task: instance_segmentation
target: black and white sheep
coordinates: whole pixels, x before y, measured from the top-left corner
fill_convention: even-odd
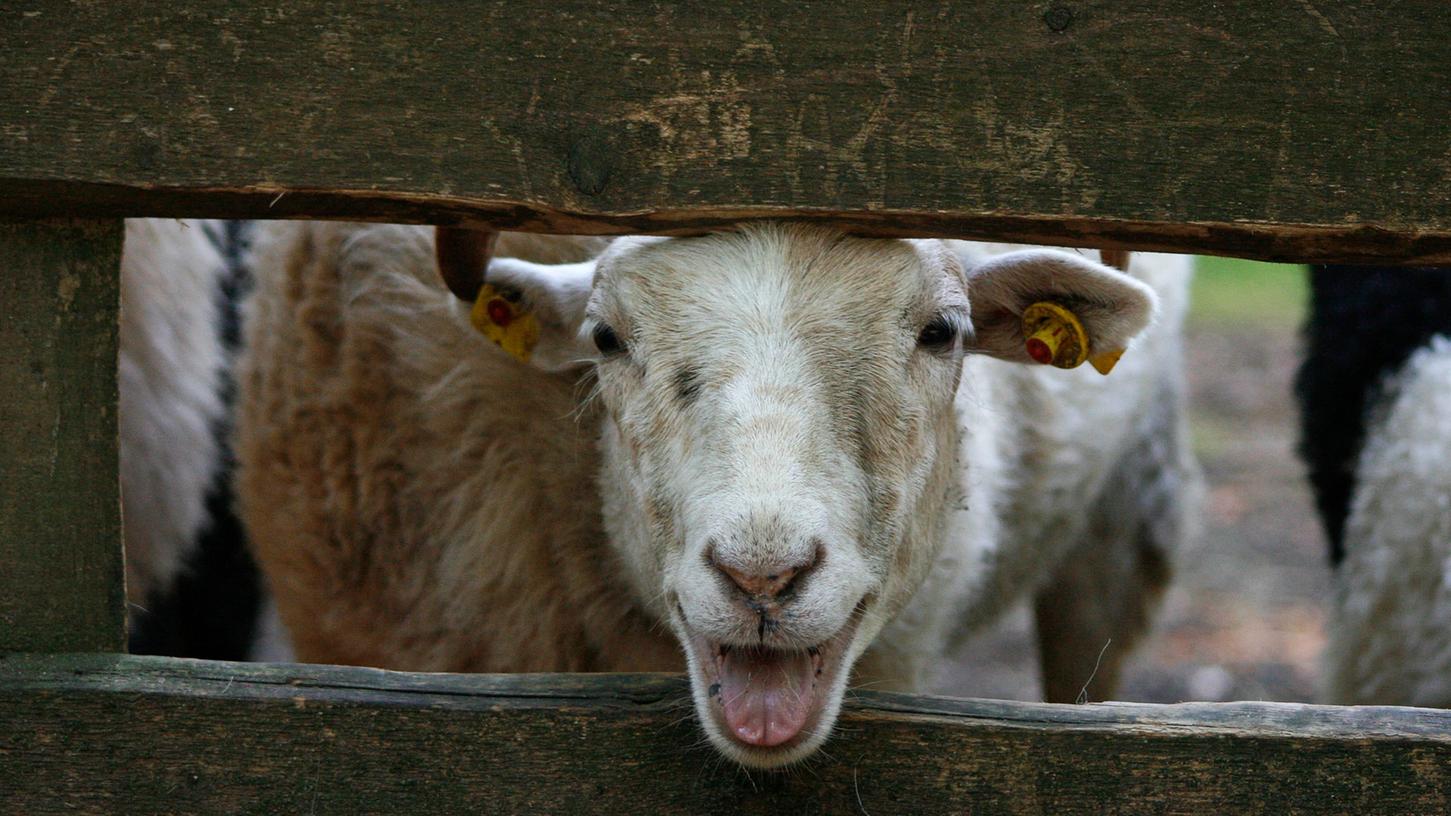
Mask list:
[[[135,219],[126,223],[121,276],[121,317],[119,335],[119,445],[127,584],[129,647],[131,652],[220,659],[283,659],[288,654],[232,507],[230,447],[231,363],[238,337],[237,303],[247,280],[242,265],[248,224],[156,219]]]
[[[1307,353],[1296,381],[1302,421],[1302,448],[1335,567],[1333,609],[1325,660],[1325,696],[1334,703],[1451,706],[1451,338],[1451,270],[1317,265],[1310,272],[1312,307],[1306,330]]]

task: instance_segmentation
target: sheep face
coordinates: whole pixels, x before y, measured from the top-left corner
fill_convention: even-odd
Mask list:
[[[602,479],[606,522],[640,597],[671,625],[686,650],[699,714],[715,745],[745,765],[773,766],[804,756],[825,740],[836,714],[852,662],[911,588],[903,571],[930,560],[936,542],[906,535],[910,519],[931,483],[938,503],[950,481],[940,472],[954,447],[953,403],[969,320],[963,276],[957,263],[935,242],[865,241],[822,230],[773,227],[685,240],[624,241],[600,262],[584,328],[596,345],[606,467]]]
[[[638,600],[674,630],[686,653],[697,712],[712,742],[728,756],[748,766],[773,767],[803,759],[825,740],[834,724],[853,663],[921,582],[943,543],[943,517],[962,490],[954,400],[969,349],[1025,361],[1017,314],[1040,293],[1086,281],[1107,292],[1109,317],[1141,306],[1130,330],[1143,328],[1152,296],[1146,288],[1107,269],[1064,254],[1019,253],[1028,260],[981,265],[988,274],[970,276],[945,242],[857,239],[819,228],[772,225],[690,239],[628,239],[617,242],[596,264],[589,288],[565,274],[543,292],[527,266],[499,261],[490,267],[490,278],[529,292],[546,324],[578,327],[540,340],[550,360],[594,358],[603,421],[600,487],[607,529]],[[1091,332],[1108,323],[1095,313],[1089,318]],[[982,303],[968,303],[980,284]],[[1109,343],[1128,339],[1099,333]]]

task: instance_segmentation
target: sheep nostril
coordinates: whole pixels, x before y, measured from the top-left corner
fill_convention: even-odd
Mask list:
[[[746,567],[739,567],[718,558],[712,550],[708,556],[709,563],[724,575],[742,592],[751,597],[766,600],[774,600],[791,589],[809,572],[817,565],[820,559],[822,549],[818,544],[808,556],[793,563],[757,564]]]

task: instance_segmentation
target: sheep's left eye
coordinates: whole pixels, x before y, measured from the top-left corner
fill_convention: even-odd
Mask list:
[[[923,347],[938,349],[951,345],[957,337],[957,325],[945,315],[938,315],[929,322],[920,332],[917,339],[919,345]]]

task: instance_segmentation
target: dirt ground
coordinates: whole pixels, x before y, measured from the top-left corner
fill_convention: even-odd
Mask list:
[[[1271,319],[1225,319],[1223,314],[1191,317],[1188,362],[1195,447],[1208,482],[1203,533],[1195,546],[1180,554],[1173,582],[1157,615],[1151,636],[1132,654],[1117,699],[1147,702],[1250,700],[1303,701],[1314,700],[1329,591],[1326,547],[1294,447],[1297,431],[1290,387],[1299,352],[1297,310]],[[999,626],[968,643],[939,681],[938,692],[952,695],[1035,700],[1040,698],[1031,616],[1023,606]]]

